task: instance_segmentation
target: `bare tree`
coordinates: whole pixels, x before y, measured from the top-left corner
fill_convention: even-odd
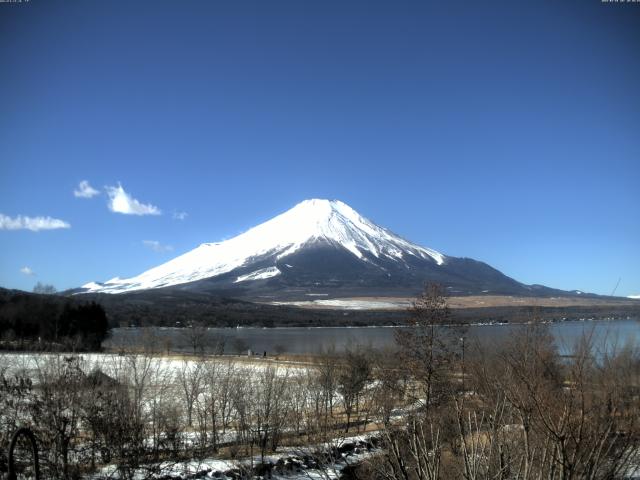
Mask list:
[[[183,330],[183,336],[188,346],[191,348],[194,355],[202,355],[208,342],[208,330],[205,324],[201,322],[193,321],[188,324]]]
[[[375,361],[373,372],[375,381],[372,393],[372,408],[378,420],[383,427],[390,426],[394,411],[399,407],[404,405],[407,385],[406,370],[397,364],[398,353],[395,351],[384,351],[375,356]]]
[[[412,415],[408,420],[406,427],[387,427],[381,433],[385,450],[384,454],[373,458],[372,463],[373,470],[377,473],[379,477],[391,480],[436,480],[441,478],[441,464],[443,447],[438,426],[432,422],[426,421]]]
[[[344,411],[346,415],[346,422],[345,431],[348,432],[351,424],[352,415],[359,412],[360,397],[366,385],[370,378],[371,372],[370,358],[362,351],[358,350],[347,350],[344,359],[344,365],[340,368],[338,376],[338,392],[341,394]]]
[[[42,440],[45,449],[48,468],[48,475],[52,478],[59,478],[68,479],[72,474],[72,469],[77,475],[78,469],[77,464],[71,465],[74,457],[72,453],[76,445],[80,429],[81,409],[81,398],[84,376],[79,357],[55,355],[39,359],[37,365],[37,376],[38,392],[31,400],[31,411],[34,425],[39,425],[38,435]]]
[[[43,294],[47,294],[52,295],[57,293],[57,289],[53,285],[49,284],[45,284],[39,281],[38,281],[34,287],[33,290],[34,293]]]
[[[212,353],[215,355],[223,355],[225,351],[227,340],[226,336],[219,334],[215,335],[207,335],[207,338],[211,344],[212,348]]]
[[[204,373],[203,363],[202,359],[193,361],[183,358],[180,369],[177,373],[176,382],[180,387],[186,409],[187,419],[187,426],[193,427],[193,415],[194,405],[201,392]]]
[[[289,379],[289,397],[290,419],[296,435],[300,435],[303,431],[305,427],[305,420],[310,409],[312,408],[309,377],[313,374],[307,369],[292,374]]]
[[[444,290],[438,284],[428,284],[409,309],[409,326],[396,332],[399,364],[391,375],[382,373],[377,404],[383,416],[383,428],[381,433],[386,452],[374,464],[379,475],[384,478],[410,480],[436,480],[442,475],[441,462],[445,442],[450,440],[451,399],[455,391],[452,382],[452,374],[455,367],[457,341],[460,337],[460,332],[450,328],[451,316]],[[409,400],[402,410],[404,422],[394,423],[391,414],[395,405],[402,402],[404,395]]]
[[[622,369],[609,367],[623,359],[613,360],[617,355],[599,362],[594,355],[595,347],[587,336],[576,347],[569,361],[561,361],[545,325],[531,325],[519,330],[510,343],[494,352],[483,352],[477,359],[474,387],[482,398],[471,410],[464,410],[457,404],[460,422],[459,429],[465,477],[472,479],[498,478],[547,479],[583,479],[616,478],[624,474],[638,445],[637,405],[628,402],[633,383],[627,375],[635,369],[631,363]]]
[[[146,413],[145,426],[148,431],[147,435],[151,437],[153,441],[152,446],[153,450],[152,455],[155,460],[161,456],[161,451],[167,447],[174,450],[179,442],[181,432],[184,426],[181,422],[183,418],[181,404],[177,391],[179,388],[172,370],[157,359],[153,359],[149,377],[145,387],[144,402]]]
[[[255,386],[254,395],[255,402],[253,406],[253,431],[260,450],[261,460],[264,464],[264,458],[268,448],[274,451],[278,446],[287,415],[286,402],[288,390],[288,371],[280,372],[276,367],[270,366],[260,372]]]
[[[450,392],[451,385],[449,373],[456,357],[458,339],[465,333],[450,327],[451,315],[443,288],[437,284],[428,284],[425,289],[414,301],[409,309],[410,318],[408,327],[396,331],[396,339],[402,364],[413,379],[416,390],[414,400],[422,403],[427,408],[447,400]]]
[[[333,408],[335,396],[338,384],[337,374],[339,365],[337,352],[333,346],[321,354],[317,367],[318,374],[316,378],[323,395],[322,399],[325,417],[333,414]]]

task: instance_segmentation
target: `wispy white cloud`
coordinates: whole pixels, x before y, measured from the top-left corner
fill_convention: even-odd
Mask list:
[[[74,196],[78,198],[91,198],[95,196],[100,194],[100,192],[94,188],[89,184],[88,180],[82,180],[78,185],[77,189],[74,190]]]
[[[24,229],[34,231],[70,228],[70,224],[62,220],[49,217],[44,217],[40,216],[36,217],[31,217],[19,215],[17,217],[13,218],[0,213],[0,230],[22,230]]]
[[[173,250],[173,246],[161,244],[159,241],[153,240],[143,240],[143,244],[148,248],[156,252],[161,253],[168,252]]]
[[[182,221],[186,219],[188,215],[188,213],[183,211],[178,211],[180,212],[174,212],[173,215],[173,219]]]
[[[157,207],[151,204],[144,204],[139,201],[126,192],[120,184],[117,186],[109,186],[105,187],[107,193],[109,197],[108,207],[112,212],[131,215],[161,215],[161,210]]]
[[[27,276],[35,276],[35,273],[30,267],[26,266],[25,266],[20,269],[20,271],[21,273]]]

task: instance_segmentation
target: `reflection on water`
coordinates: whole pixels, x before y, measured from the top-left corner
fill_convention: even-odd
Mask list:
[[[218,339],[225,338],[225,352],[245,352],[248,348],[254,352],[312,354],[334,347],[338,351],[358,345],[376,348],[383,348],[393,346],[396,327],[329,327],[325,328],[240,328],[236,329],[220,328],[211,328],[207,330],[205,352],[213,352]],[[550,324],[549,328],[555,339],[561,354],[570,354],[575,343],[585,334],[592,336],[595,346],[602,348],[621,348],[627,344],[640,344],[640,319],[635,319],[605,321],[574,321]],[[120,328],[113,330],[112,337],[105,342],[104,347],[139,346],[152,342],[157,348],[175,351],[190,351],[189,342],[185,329],[152,327],[154,328]],[[468,327],[467,338],[472,342],[476,340],[483,344],[501,341],[525,327],[521,325],[477,325]]]

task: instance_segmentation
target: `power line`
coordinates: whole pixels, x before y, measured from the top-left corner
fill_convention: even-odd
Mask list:
[[[611,294],[611,296],[615,296],[614,295],[620,283],[621,279],[621,278],[620,276],[616,284],[616,285],[613,290]]]

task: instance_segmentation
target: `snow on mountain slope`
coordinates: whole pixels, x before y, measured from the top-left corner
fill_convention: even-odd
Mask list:
[[[278,275],[282,272],[276,267],[267,267],[269,268],[260,269],[249,274],[238,276],[234,283],[244,282],[242,281],[256,280],[270,278]]]
[[[286,212],[231,239],[221,242],[204,244],[166,263],[151,269],[135,277],[123,279],[117,277],[102,284],[91,282],[83,286],[86,292],[117,293],[176,285],[221,275],[242,267],[248,267],[257,260],[272,257],[273,265],[236,278],[237,282],[269,278],[282,273],[274,266],[277,261],[315,242],[327,242],[343,248],[364,262],[369,262],[368,257],[386,258],[398,261],[410,256],[431,260],[438,265],[444,264],[448,258],[437,251],[421,247],[403,239],[363,217],[343,202],[317,199],[310,199],[302,202]]]

